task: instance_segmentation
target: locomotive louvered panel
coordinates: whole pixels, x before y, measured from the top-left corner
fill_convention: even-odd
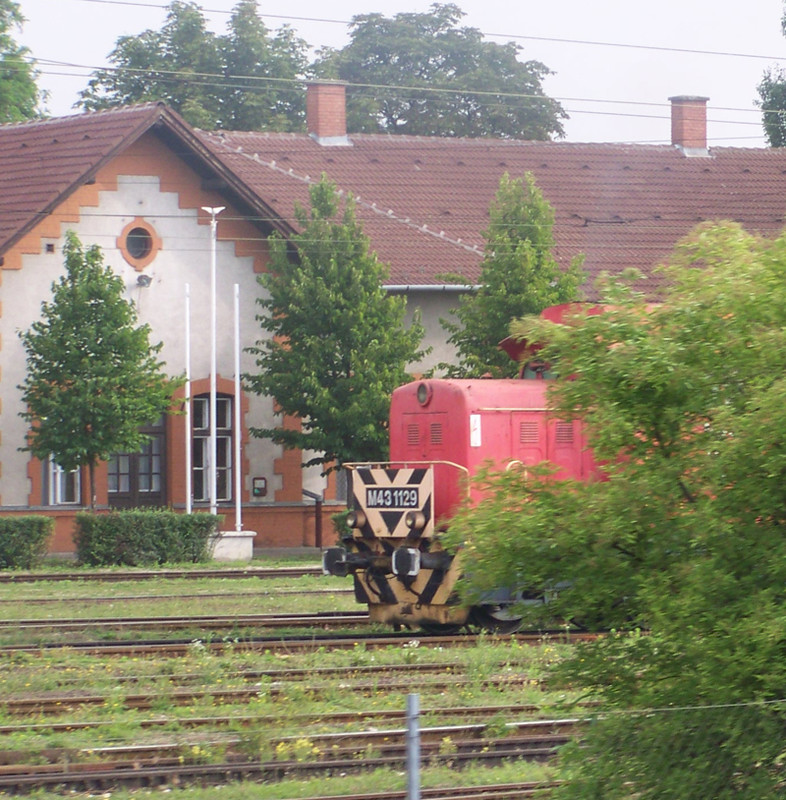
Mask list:
[[[539,424],[535,421],[521,421],[519,427],[519,443],[523,445],[530,444],[538,444],[540,439],[539,432]]]
[[[427,522],[419,536],[430,536],[434,531],[433,508],[433,470],[427,467],[412,468],[408,467],[362,467],[352,470],[352,500],[354,508],[362,510],[366,517],[366,524],[359,532],[365,537],[405,537],[411,532],[404,522],[405,515],[410,511],[419,511],[423,513]]]
[[[566,422],[556,422],[555,438],[556,444],[573,444],[574,440],[573,424]]]
[[[419,443],[420,439],[419,432],[419,425],[410,423],[407,427],[407,445],[410,447],[417,447]]]
[[[438,445],[438,446],[443,444],[443,428],[441,423],[430,423],[430,443],[433,445]]]

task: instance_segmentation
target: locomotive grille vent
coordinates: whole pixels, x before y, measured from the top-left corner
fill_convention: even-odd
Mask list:
[[[441,445],[443,442],[443,431],[441,423],[432,423],[430,426],[430,439],[432,445]]]
[[[407,442],[408,446],[412,447],[416,447],[419,443],[419,427],[415,424],[410,424],[407,428]]]
[[[572,444],[574,440],[572,423],[558,422],[556,425],[556,444]]]
[[[526,444],[537,444],[539,441],[539,431],[537,422],[526,421],[520,423],[519,434],[519,443],[523,445]]]

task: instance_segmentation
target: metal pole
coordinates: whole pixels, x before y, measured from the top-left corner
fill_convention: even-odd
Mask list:
[[[234,388],[235,392],[234,401],[234,430],[235,480],[235,530],[239,533],[242,529],[242,516],[241,493],[242,484],[241,475],[241,436],[242,432],[241,417],[240,354],[240,328],[239,305],[239,284],[234,284],[234,328],[235,344],[234,363],[235,369]]]
[[[190,316],[190,284],[185,284],[185,369],[186,373],[185,388],[185,477],[186,513],[192,513],[192,434],[191,407],[191,339]]]
[[[217,325],[216,314],[216,251],[217,215],[223,211],[225,207],[202,207],[202,210],[211,215],[211,253],[210,276],[210,326],[211,348],[209,413],[209,456],[208,461],[210,514],[217,514],[217,436],[216,432],[217,398],[217,368],[216,363],[217,357],[216,348]]]
[[[406,733],[407,757],[407,800],[420,800],[420,744],[419,721],[419,694],[408,694],[407,698],[406,715],[407,726]]]

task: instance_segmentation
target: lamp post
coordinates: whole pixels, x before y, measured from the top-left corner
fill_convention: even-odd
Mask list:
[[[217,514],[217,439],[216,431],[217,397],[216,336],[216,247],[217,215],[223,211],[226,207],[202,207],[202,210],[211,215],[211,255],[210,278],[210,326],[211,348],[209,415],[210,419],[209,438],[209,497],[211,514]]]

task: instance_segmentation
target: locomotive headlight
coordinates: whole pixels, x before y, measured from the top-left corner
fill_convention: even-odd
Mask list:
[[[362,528],[366,523],[367,519],[365,513],[361,510],[352,510],[347,514],[346,521],[346,525],[350,528]]]
[[[417,386],[416,393],[417,400],[419,404],[424,406],[428,404],[432,395],[432,388],[428,383],[422,382]]]
[[[404,520],[405,524],[410,530],[417,531],[422,530],[426,525],[427,519],[422,511],[410,511],[406,513]]]

